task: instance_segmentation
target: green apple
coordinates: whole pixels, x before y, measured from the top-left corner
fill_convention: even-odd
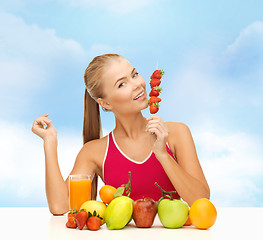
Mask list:
[[[164,227],[169,228],[179,228],[183,226],[186,221],[188,217],[189,212],[189,208],[188,204],[184,201],[176,199],[170,200],[172,199],[165,199],[161,200],[158,206],[158,215],[161,222]]]

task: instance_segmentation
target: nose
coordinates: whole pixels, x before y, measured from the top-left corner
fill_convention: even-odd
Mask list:
[[[141,88],[143,87],[144,88],[146,84],[143,78],[141,77],[138,78],[133,80],[133,86],[134,90],[138,90],[136,89]]]

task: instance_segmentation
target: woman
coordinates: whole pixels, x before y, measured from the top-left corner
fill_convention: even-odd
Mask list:
[[[163,122],[160,117],[153,115],[146,119],[140,111],[148,107],[148,101],[146,91],[146,84],[144,80],[126,59],[116,54],[105,54],[94,58],[85,71],[84,78],[86,87],[85,96],[83,134],[84,144],[77,157],[71,174],[89,174],[93,176],[92,187],[92,199],[96,199],[97,187],[97,176],[100,176],[105,183],[117,187],[128,181],[128,171],[131,171],[131,180],[132,184],[131,197],[137,199],[143,196],[158,199],[161,195],[160,190],[153,183],[157,182],[166,190],[176,190],[179,196],[190,205],[197,199],[203,197],[210,198],[210,191],[198,159],[190,131],[185,124],[173,122]],[[69,203],[68,178],[64,181],[59,168],[57,156],[57,133],[47,114],[35,119],[33,124],[32,131],[44,140],[46,176],[46,193],[50,212],[56,215],[65,214],[69,209]],[[115,115],[116,125],[113,131],[107,136],[100,138],[101,132],[99,105],[106,111],[110,111]]]

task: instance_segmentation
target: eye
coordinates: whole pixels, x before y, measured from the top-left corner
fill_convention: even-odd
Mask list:
[[[132,77],[134,78],[138,76],[140,74],[137,72],[135,72]]]
[[[119,84],[118,88],[119,88],[125,85],[125,82],[121,82],[123,83]]]

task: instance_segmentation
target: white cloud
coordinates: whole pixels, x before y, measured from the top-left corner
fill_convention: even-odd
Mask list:
[[[121,51],[121,49],[117,49],[109,45],[97,43],[93,44],[92,44],[88,51],[88,53],[89,55],[94,57],[100,55],[110,53],[115,53]]]
[[[200,161],[211,189],[211,193],[212,201],[218,206],[260,206],[258,196],[263,194],[263,190],[257,184],[256,179],[262,178],[263,166],[262,157],[263,153],[261,148],[262,144],[261,140],[242,132],[233,134],[218,133],[216,129],[209,128],[206,132],[194,132],[194,138],[197,144],[197,149]],[[12,124],[0,121],[0,166],[0,192],[2,197],[9,198],[11,203],[16,200],[16,204],[41,206],[46,204],[45,189],[44,185],[45,173],[43,141],[31,132],[31,126],[27,126],[22,124]],[[64,179],[68,176],[74,164],[75,159],[82,146],[82,142],[81,133],[67,130],[58,133],[58,156],[60,168]],[[103,183],[100,179],[98,189],[102,187]],[[104,135],[108,134],[109,130],[103,129]],[[2,204],[7,200],[2,199]]]
[[[43,145],[43,140],[31,132],[31,126],[18,123],[11,123],[4,121],[0,121],[0,167],[0,194],[1,196],[0,205],[32,206],[42,206],[47,204],[45,193],[45,163]],[[58,160],[63,178],[66,179],[73,167],[76,157],[82,146],[82,138],[81,133],[68,130],[58,132]],[[109,131],[103,128],[104,135],[108,135]],[[104,184],[100,179],[98,190]]]
[[[262,53],[263,49],[262,41],[263,37],[263,22],[259,21],[256,21],[241,31],[239,35],[232,44],[230,44],[227,48],[225,53],[234,55],[239,53],[241,49],[248,48],[248,47],[258,51]],[[263,58],[262,55],[261,58]]]
[[[245,28],[233,42],[221,53],[213,54],[202,51],[185,57],[179,69],[173,76],[173,82],[162,83],[167,86],[162,106],[166,111],[169,118],[173,117],[174,121],[182,121],[187,123],[193,131],[199,157],[211,188],[212,198],[218,206],[262,206],[263,188],[262,184],[263,168],[262,136],[258,135],[262,132],[263,82],[263,44],[263,22],[255,22]]]
[[[0,96],[2,112],[6,111],[5,115],[19,114],[19,112],[31,105],[29,101],[34,101],[29,97],[35,93],[36,89],[40,89],[49,85],[51,80],[54,75],[55,70],[62,72],[63,64],[71,65],[72,61],[79,63],[87,54],[80,44],[70,39],[65,39],[58,37],[55,30],[51,29],[42,29],[35,25],[27,25],[24,20],[11,14],[1,12],[0,17],[0,22],[5,23],[0,25],[1,38],[0,53],[1,51],[0,62]]]
[[[209,124],[217,126],[206,132],[196,132],[195,139],[198,145],[199,156],[211,187],[212,196],[220,206],[233,206],[238,203],[248,206],[258,203],[257,195],[262,194],[262,186],[257,186],[255,178],[261,178],[262,172],[262,140],[258,139],[243,131],[235,132],[225,126],[219,127],[218,120],[213,117],[218,112],[225,113],[225,108],[235,111],[236,106],[248,105],[262,110],[262,92],[263,80],[262,55],[263,29],[262,22],[255,22],[242,31],[235,41],[227,47],[222,55],[212,55],[200,53],[187,58],[178,72],[174,76],[175,81],[167,89],[163,100],[162,109],[167,107],[173,118],[182,115],[186,116],[195,123],[194,129],[208,129]],[[0,25],[1,36],[0,55],[0,86],[1,113],[9,116],[11,112],[23,111],[31,100],[30,94],[50,82],[52,71],[60,59],[72,59],[78,61],[90,55],[95,55],[115,50],[110,46],[95,43],[87,52],[74,40],[59,38],[55,30],[49,29],[42,29],[36,25],[27,25],[24,20],[13,15],[1,12],[0,21],[6,23]],[[20,123],[12,123],[0,121],[0,183],[1,197],[7,191],[14,197],[21,199],[29,199],[36,202],[45,202],[44,185],[44,157],[42,141],[30,131],[31,126],[26,126]],[[81,134],[73,133],[59,133],[59,160],[63,176],[66,177],[73,165],[76,156],[81,146]],[[78,6],[95,7],[102,7],[112,12],[117,11],[124,13],[150,4],[150,1],[134,1],[132,7],[125,6],[121,7],[120,1],[75,1]],[[200,122],[208,123],[205,127]],[[124,5],[128,1],[122,1]]]
[[[6,23],[0,25],[1,36],[2,36],[0,48],[1,55],[0,58],[0,105],[1,109],[0,120],[0,192],[6,197],[1,199],[3,204],[26,205],[31,204],[41,205],[46,203],[44,183],[44,156],[42,140],[35,136],[31,131],[31,126],[25,125],[17,122],[13,115],[15,114],[21,117],[21,113],[27,112],[36,96],[43,91],[42,89],[56,81],[60,81],[56,77],[59,71],[64,72],[66,67],[73,68],[72,64],[79,65],[90,55],[99,54],[103,51],[113,49],[109,46],[97,44],[92,45],[88,51],[84,50],[80,44],[73,40],[59,37],[54,29],[42,29],[35,24],[29,25],[22,19],[11,14],[1,12],[0,17],[0,22]],[[62,175],[65,179],[73,167],[76,156],[82,145],[82,141],[81,134],[66,131],[67,133],[59,132],[59,141],[58,152]],[[10,121],[5,121],[2,119],[10,119]],[[103,131],[107,134],[107,129]]]
[[[50,4],[56,2],[61,3],[59,4],[67,5],[75,7],[83,7],[87,9],[90,8],[99,8],[104,9],[107,11],[117,14],[126,14],[153,4],[157,2],[163,2],[166,0],[135,0],[131,1],[113,0],[95,0],[97,1],[91,0],[60,0],[56,1],[52,0],[42,0],[39,4]],[[11,10],[24,9],[28,6],[36,3],[32,0],[11,0],[9,1],[4,1],[0,2],[0,9],[1,7],[6,10]]]
[[[5,24],[2,24],[0,29],[2,34],[1,51],[1,57],[11,58],[18,57],[23,59],[21,60],[26,60],[31,59],[31,63],[35,60],[46,62],[59,55],[67,55],[70,57],[76,58],[83,55],[85,52],[81,45],[75,41],[71,39],[65,39],[58,37],[56,31],[53,29],[41,29],[38,25],[34,24],[30,25],[26,24],[23,19],[7,13],[1,11],[0,20],[1,22],[5,22]],[[45,60],[41,60],[44,56]]]
[[[233,133],[220,133],[216,130],[209,129],[209,131],[196,133],[194,136],[198,151],[199,158],[211,189],[211,197],[217,206],[225,207],[230,206],[234,207],[239,206],[262,206],[261,197],[263,193],[262,185],[258,185],[258,178],[262,179],[263,167],[263,163],[262,159],[263,153],[261,146],[263,145],[262,140],[256,137],[243,132]]]
[[[263,98],[258,96],[255,97],[255,92],[263,91],[263,44],[262,46],[263,38],[263,22],[257,21],[242,30],[238,36],[233,43],[229,44],[223,53],[221,57],[217,62],[220,66],[218,69],[221,73],[224,78],[225,76],[228,81],[235,83],[235,87],[242,85],[244,87],[238,90],[244,95],[250,96],[243,99],[248,102],[255,105],[259,105],[261,99],[261,107]]]
[[[221,80],[216,73],[210,70],[214,68],[211,57],[202,55],[197,57],[191,54],[191,58],[184,59],[181,68],[178,68],[177,72],[162,82],[163,90],[166,95],[162,102],[161,109],[166,112],[166,114],[177,118],[177,121],[181,121],[185,119],[195,119],[195,121],[203,121],[215,111],[222,106],[222,102],[224,102],[225,92],[225,85],[221,83]]]
[[[263,89],[263,48],[262,44],[263,40],[263,22],[255,22],[245,28],[233,42],[227,46],[222,53],[209,53],[205,51],[198,52],[187,55],[182,60],[181,67],[178,67],[176,71],[173,75],[169,76],[171,80],[163,83],[167,95],[163,102],[163,106],[170,110],[174,108],[180,118],[183,114],[188,119],[194,119],[198,121],[204,121],[212,116],[220,117],[217,115],[220,111],[223,118],[229,114],[235,112],[240,114],[241,108],[244,113],[244,117],[250,117],[244,112],[252,110],[259,111],[263,105],[263,97],[262,93]]]
[[[116,49],[108,45],[97,43],[91,45],[89,49],[85,49],[77,42],[71,39],[66,39],[59,37],[54,29],[43,29],[35,24],[29,25],[21,18],[1,11],[0,18],[0,22],[6,23],[0,25],[1,38],[0,53],[0,102],[1,112],[0,117],[5,119],[23,115],[33,105],[36,100],[41,101],[35,97],[39,95],[46,96],[43,92],[50,88],[55,91],[60,91],[61,88],[55,89],[60,84],[65,84],[65,79],[70,81],[63,91],[70,91],[72,96],[72,86],[77,88],[83,84],[82,78],[83,74],[80,70],[80,67],[86,64],[88,59],[91,60],[92,57],[108,52],[116,52]],[[81,81],[75,83],[69,76],[73,76]],[[119,48],[119,52],[124,49]],[[65,92],[65,99],[67,93]]]
[[[93,7],[100,8],[104,9],[111,12],[119,14],[124,14],[129,13],[144,7],[152,4],[160,0],[136,0],[131,1],[113,0],[99,0],[95,1],[91,0],[59,0],[64,4],[69,4],[73,6],[89,8]],[[161,0],[161,1],[165,1],[163,0]]]
[[[31,126],[27,126],[22,124],[14,123],[11,124],[7,122],[1,121],[0,124],[0,166],[1,164],[0,173],[0,182],[1,202],[9,202],[9,204],[14,204],[14,200],[19,205],[32,205],[36,204],[38,206],[46,203],[45,190],[44,183],[45,185],[45,164],[43,146],[43,141],[31,132]],[[77,152],[80,150],[81,144],[78,138],[71,133],[66,136],[63,136],[59,141],[58,153],[59,157],[59,162],[61,166],[62,175],[65,177],[69,174],[69,168],[73,166]]]

